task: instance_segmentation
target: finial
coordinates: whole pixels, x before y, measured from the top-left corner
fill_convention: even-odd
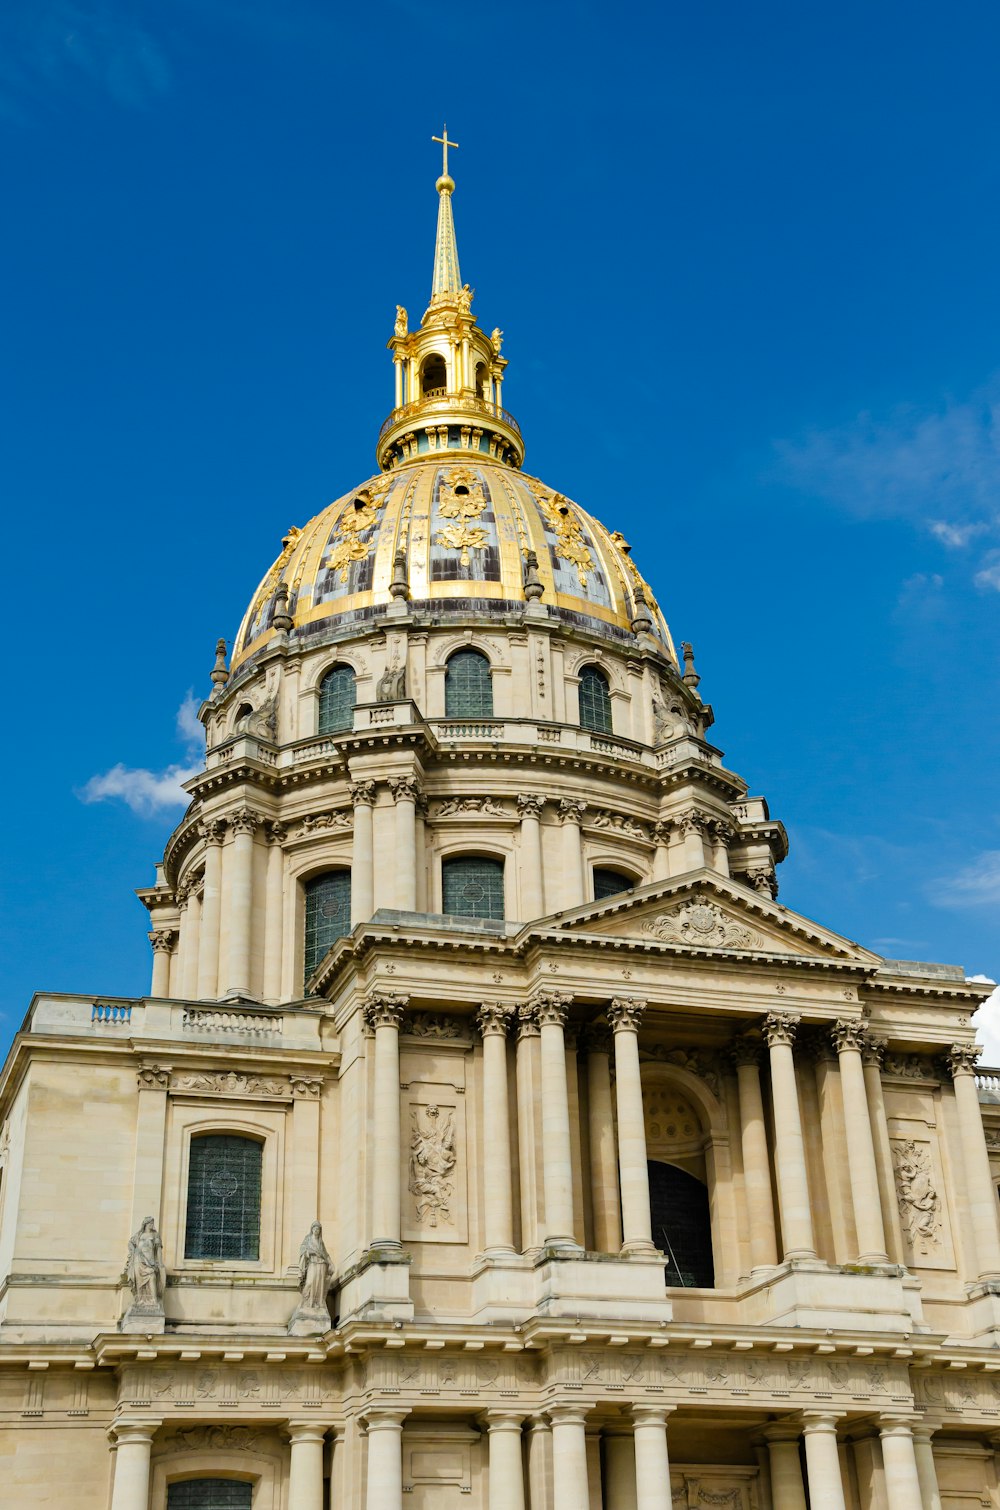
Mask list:
[[[215,663],[210,677],[215,689],[213,695],[219,696],[228,679],[228,671],[226,665],[226,642],[224,638],[219,638],[216,644]]]
[[[409,594],[407,576],[407,565],[406,552],[402,547],[395,552],[393,559],[393,573],[389,588],[390,593],[393,598],[399,600],[404,600],[408,598]]]
[[[439,204],[431,301],[443,296],[457,297],[463,289],[459,263],[451,200],[455,185],[448,173],[448,147],[458,148],[459,143],[449,140],[445,126],[442,136],[431,138],[436,142],[441,142],[443,149],[443,171],[436,184],[439,195]]]
[[[682,650],[684,663],[683,682],[694,690],[699,684],[701,679],[695,668],[693,648],[691,642],[682,642]]]
[[[545,589],[538,572],[538,562],[537,553],[533,550],[528,550],[525,554],[524,585],[525,597],[530,603],[541,599]]]
[[[282,580],[276,588],[274,595],[274,610],[272,618],[272,624],[275,629],[281,631],[287,631],[292,627],[293,619],[288,607],[289,598],[288,585]]]
[[[443,158],[442,175],[437,184],[439,192],[450,192],[455,186],[448,173],[448,146],[458,149],[459,145],[456,141],[449,141],[446,124],[441,137],[432,137],[433,141],[441,144],[443,149]],[[447,187],[444,186],[447,179]]]
[[[651,630],[653,621],[649,611],[644,591],[641,586],[636,586],[634,593],[634,611],[631,621],[631,630],[637,635]]]

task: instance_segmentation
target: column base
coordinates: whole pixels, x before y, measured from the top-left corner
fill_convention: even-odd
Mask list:
[[[639,1239],[625,1240],[620,1251],[620,1256],[624,1258],[634,1257],[649,1258],[655,1257],[665,1262],[664,1256],[651,1240]]]

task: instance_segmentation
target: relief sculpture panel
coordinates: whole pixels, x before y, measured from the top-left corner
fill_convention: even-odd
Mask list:
[[[466,1242],[468,1229],[467,1212],[466,1146],[464,1099],[452,1084],[411,1083],[404,1094],[404,1113],[401,1126],[403,1141],[402,1155],[405,1180],[403,1241]]]
[[[935,1147],[928,1135],[927,1124],[893,1121],[891,1146],[897,1201],[907,1254],[907,1262],[916,1267],[945,1268],[954,1266],[954,1256],[949,1233],[947,1208],[943,1192],[945,1187]]]

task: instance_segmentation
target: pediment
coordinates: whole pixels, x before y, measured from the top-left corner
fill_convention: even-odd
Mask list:
[[[624,938],[700,951],[774,954],[855,962],[864,965],[878,965],[879,956],[766,898],[750,888],[703,869],[672,880],[652,884],[559,914],[552,922],[552,931],[583,935]]]

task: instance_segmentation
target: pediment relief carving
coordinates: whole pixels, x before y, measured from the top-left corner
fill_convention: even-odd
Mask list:
[[[641,932],[663,942],[675,942],[697,947],[762,949],[766,945],[763,935],[727,914],[715,903],[694,899],[668,909],[644,920],[641,926]]]

